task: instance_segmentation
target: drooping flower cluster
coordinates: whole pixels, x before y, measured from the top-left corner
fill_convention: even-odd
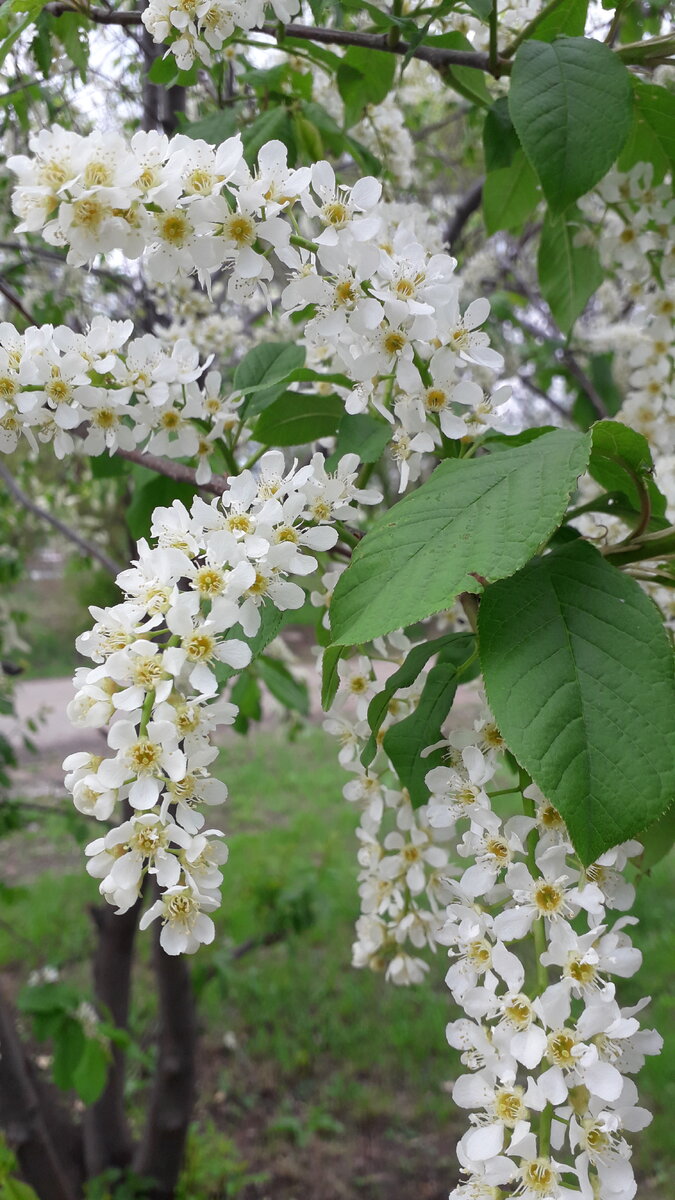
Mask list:
[[[459,837],[458,854],[471,862],[459,879],[447,880],[452,896],[437,941],[448,946],[451,965],[445,978],[453,998],[466,1014],[448,1025],[447,1038],[469,1070],[455,1081],[453,1100],[471,1112],[471,1127],[458,1144],[458,1157],[466,1179],[450,1195],[455,1200],[491,1195],[506,1184],[528,1200],[553,1200],[580,1194],[590,1200],[630,1200],[636,1190],[625,1133],[643,1128],[652,1118],[637,1102],[637,1090],[630,1076],[639,1070],[646,1054],[658,1053],[662,1039],[653,1031],[641,1030],[636,1015],[647,1002],[622,1010],[612,977],[626,978],[637,972],[642,958],[626,932],[635,919],[624,915],[612,921],[610,910],[628,911],[635,892],[620,872],[642,848],[636,841],[617,846],[584,870],[576,857],[562,818],[534,787],[525,788],[525,814],[501,818],[471,769],[480,747],[464,747],[461,768],[436,768],[426,779],[432,791],[428,819]],[[513,949],[525,939],[526,951],[520,954]]]
[[[418,238],[415,218],[403,219],[394,232],[381,202],[381,185],[373,178],[362,178],[350,187],[338,183],[328,162],[317,162],[310,168],[289,169],[283,144],[271,141],[261,148],[255,172],[247,167],[238,135],[217,147],[179,135],[171,140],[157,133],[137,133],[129,144],[120,138],[85,137],[56,128],[32,139],[31,155],[8,160],[20,179],[12,200],[23,230],[42,233],[50,243],[69,247],[68,261],[83,265],[113,248],[144,260],[151,277],[164,283],[195,272],[207,286],[213,271],[229,267],[228,295],[237,301],[260,290],[267,295],[274,278],[274,262],[286,277],[280,301],[287,314],[315,310],[303,333],[313,355],[344,374],[352,386],[345,400],[348,414],[361,413],[370,406],[391,424],[391,451],[400,468],[402,489],[419,474],[421,457],[441,445],[443,438],[459,438],[502,427],[509,388],[500,388],[490,397],[483,383],[503,364],[480,328],[489,315],[489,302],[481,297],[461,312],[455,260],[445,253],[431,253]]]
[[[224,396],[220,372],[211,371],[198,383],[209,363],[200,362],[198,351],[186,339],[175,340],[170,350],[155,335],[147,334],[131,339],[132,321],[113,321],[98,315],[85,333],[77,333],[65,326],[30,327],[20,334],[10,323],[0,323],[0,452],[12,453],[23,435],[34,450],[39,442],[52,444],[58,459],[74,451],[76,445],[89,456],[140,449],[168,457],[189,457],[197,462],[197,483],[206,483],[211,477],[210,456],[237,421],[237,410],[242,398]]]
[[[636,840],[617,846],[584,869],[575,854],[561,816],[533,785],[526,787],[519,812],[519,786],[507,789],[494,778],[504,770],[502,738],[487,708],[469,728],[452,729],[444,741],[425,750],[421,759],[441,749],[442,759],[424,775],[429,802],[414,810],[385,751],[388,730],[415,711],[425,684],[424,674],[410,686],[384,693],[388,711],[376,738],[377,751],[365,770],[360,761],[382,695],[390,664],[400,665],[412,646],[401,634],[375,644],[371,655],[340,661],[340,688],[325,727],[341,740],[340,761],[356,777],[345,786],[344,796],[363,810],[358,832],[360,914],[353,964],[386,971],[387,980],[400,984],[421,983],[430,967],[419,951],[447,946],[450,963],[445,982],[464,1015],[448,1024],[446,1036],[466,1069],[452,1086],[455,1103],[470,1112],[470,1127],[457,1149],[464,1180],[451,1192],[451,1200],[491,1200],[505,1189],[526,1200],[562,1200],[580,1194],[588,1200],[630,1200],[636,1190],[626,1135],[643,1128],[652,1118],[638,1103],[633,1076],[662,1043],[656,1031],[641,1029],[637,1016],[648,1001],[622,1009],[613,979],[633,976],[642,961],[629,936],[634,889],[621,872],[642,848]],[[494,810],[507,793],[505,816]],[[329,593],[336,580],[324,578]]]
[[[386,697],[386,712],[374,738],[373,755],[366,768],[360,759],[372,733],[367,717],[370,704],[385,685],[385,673],[402,664],[413,643],[401,632],[376,641],[369,656],[364,654],[338,662],[339,688],[323,727],[340,741],[339,761],[352,776],[342,793],[361,813],[358,831],[359,892],[361,912],[356,925],[356,940],[353,946],[353,966],[385,971],[387,980],[402,986],[421,982],[430,967],[419,951],[435,948],[437,933],[442,924],[447,887],[444,881],[450,870],[447,845],[452,834],[431,826],[429,805],[413,807],[408,789],[403,786],[387,750],[386,735],[393,726],[415,712],[426,681],[426,670],[411,684]],[[322,581],[329,592],[335,584],[336,571],[331,571]],[[311,597],[319,604],[323,597],[318,592]]]
[[[300,608],[306,595],[298,580],[313,572],[318,564],[311,552],[330,550],[339,536],[330,522],[352,512],[354,503],[378,501],[377,493],[365,493],[355,487],[356,456],[344,456],[334,476],[326,473],[320,453],[306,467],[286,469],[282,452],[272,451],[262,457],[256,476],[246,470],[232,480],[227,491],[210,505],[197,498],[189,512],[180,502],[154,511],[152,531],[156,544],[139,543],[139,560],[117,577],[125,599],[109,609],[91,609],[97,624],[77,640],[77,649],[97,665],[75,672],[76,695],[67,710],[75,725],[92,728],[109,725],[107,757],[78,753],[65,759],[66,783],[78,810],[101,821],[122,817],[122,821],[87,847],[90,874],[101,879],[100,893],[122,913],[136,903],[145,875],[153,875],[162,895],[142,917],[143,928],[158,916],[163,920],[161,943],[168,953],[192,952],[215,935],[210,913],[218,906],[221,868],[228,855],[218,830],[206,828],[203,809],[224,802],[228,788],[208,772],[218,753],[211,739],[216,726],[233,722],[237,708],[219,695],[227,678],[251,662],[251,648],[237,633],[255,636],[267,605],[283,611]]]
[[[591,345],[606,345],[617,351],[615,370],[622,378],[626,395],[618,417],[646,436],[657,455],[675,454],[675,409],[671,401],[675,378],[675,241],[673,234],[675,207],[671,184],[666,180],[654,185],[652,164],[639,164],[628,173],[613,172],[597,187],[597,193],[581,202],[591,221],[597,220],[597,245],[605,269],[614,283],[623,312],[617,312],[617,320],[610,322],[600,313],[588,332]],[[653,252],[659,248],[657,272]]]
[[[208,66],[214,62],[213,51],[220,51],[225,41],[236,31],[247,31],[263,26],[267,6],[264,0],[155,0],[151,0],[142,14],[143,23],[156,43],[168,42],[180,69],[188,69],[196,59]],[[300,10],[300,0],[269,0],[277,21],[287,23]]]

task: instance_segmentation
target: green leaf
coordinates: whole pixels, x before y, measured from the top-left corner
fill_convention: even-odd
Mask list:
[[[653,131],[670,163],[675,161],[675,95],[664,87],[644,82],[638,79],[633,79],[633,85],[637,107],[640,115]]]
[[[254,661],[262,652],[276,637],[285,621],[286,616],[269,601],[265,601],[260,609],[261,623],[257,633],[251,636],[246,636],[239,624],[233,626],[228,635],[247,643],[251,651],[252,657]],[[219,686],[240,673],[239,669],[231,667],[224,663],[217,663],[214,668]]]
[[[233,686],[230,696],[231,703],[238,705],[239,711],[232,727],[235,732],[243,734],[247,732],[251,720],[258,721],[262,715],[260,687],[257,679],[249,667],[241,673]]]
[[[540,191],[537,178],[523,151],[518,149],[510,165],[488,173],[484,184],[482,199],[484,220],[487,233],[491,235],[500,230],[521,229],[527,219],[532,213],[540,199]]]
[[[339,92],[345,107],[345,127],[350,128],[361,119],[367,106],[380,104],[385,99],[393,85],[396,67],[395,56],[365,48],[352,46],[348,48],[342,59],[336,78]]]
[[[24,17],[0,44],[0,64],[1,66],[7,56],[26,28],[35,23],[38,11],[43,7],[42,2],[34,8],[31,8]]]
[[[606,420],[596,423],[592,428],[592,447],[588,468],[589,472],[606,491],[623,493],[635,511],[641,512],[644,494],[648,497],[651,512],[657,516],[665,515],[667,501],[655,484],[653,478],[654,465],[649,445],[645,437],[620,422]]]
[[[429,791],[424,781],[426,774],[443,761],[443,749],[437,749],[427,756],[421,757],[423,751],[441,738],[441,728],[451,708],[460,678],[455,664],[451,662],[442,662],[433,667],[428,676],[416,709],[402,721],[392,726],[385,734],[383,746],[403,785],[408,789],[413,807],[418,807],[428,801]]]
[[[344,414],[339,424],[335,451],[328,461],[328,470],[333,469],[341,457],[349,453],[357,453],[362,464],[377,462],[391,439],[392,428],[387,421],[365,414]]]
[[[54,1081],[61,1090],[68,1090],[74,1086],[73,1075],[78,1064],[85,1047],[85,1036],[80,1022],[71,1016],[64,1016],[61,1020],[57,1029],[54,1033],[54,1054],[52,1066],[52,1072]]]
[[[199,120],[185,124],[181,128],[181,133],[191,138],[203,140],[212,145],[218,145],[238,132],[239,124],[236,116],[231,108],[229,109],[216,111]]]
[[[173,54],[169,53],[164,56],[155,58],[150,67],[147,73],[148,82],[167,87],[171,86],[175,81],[178,71],[178,67]]]
[[[292,120],[288,110],[284,105],[275,104],[260,115],[243,133],[243,143],[245,156],[249,166],[254,163],[262,146],[270,140],[280,140],[287,146],[289,163],[292,165],[295,158],[295,145]]]
[[[487,87],[482,73],[472,68],[453,65],[445,68],[443,75],[445,82],[461,95],[483,108],[487,109],[491,107],[493,99]],[[473,51],[475,48],[466,36],[458,31],[447,33],[425,38],[425,45],[431,47]]]
[[[536,27],[536,39],[541,42],[551,42],[560,35],[577,36],[582,36],[585,28],[589,4],[589,0],[561,0],[552,11],[543,18]]]
[[[333,118],[321,105],[314,101],[310,101],[302,104],[302,111],[304,115],[318,130],[324,143],[333,155],[338,156],[342,151],[344,144],[344,134]]]
[[[367,718],[371,729],[371,734],[361,755],[361,762],[367,767],[376,755],[376,736],[387,714],[392,699],[396,692],[413,684],[432,656],[439,654],[439,661],[450,661],[456,666],[460,666],[469,660],[475,647],[475,640],[472,634],[458,633],[451,633],[413,647],[408,654],[404,662],[387,680],[384,687],[371,701],[368,708]],[[463,672],[465,681],[472,677],[469,673]]]
[[[632,126],[626,143],[617,163],[620,170],[628,171],[638,163],[650,162],[654,169],[654,182],[660,182],[675,159],[675,96],[663,87],[645,83],[633,76],[634,109]]]
[[[82,1053],[72,1073],[72,1080],[73,1086],[78,1095],[85,1105],[91,1105],[100,1097],[106,1085],[110,1056],[105,1046],[93,1038],[87,1038]]]
[[[516,152],[520,150],[520,144],[510,117],[506,96],[497,98],[486,115],[483,130],[483,145],[486,170],[490,173],[509,166]]]
[[[133,497],[126,511],[126,522],[131,535],[137,541],[150,536],[152,514],[158,506],[171,505],[174,500],[180,500],[189,508],[194,497],[198,494],[198,489],[189,484],[175,481],[165,476],[158,476],[135,488]]]
[[[589,544],[578,540],[528,566],[518,574],[486,590],[479,611],[480,655],[488,701],[508,748],[566,820],[576,852],[587,865],[612,846],[634,836],[665,811],[675,794],[675,685],[672,650],[657,609],[635,581],[613,567]]]
[[[594,247],[585,245],[575,246],[574,240],[579,228],[577,224],[567,220],[564,216],[555,216],[549,212],[545,216],[538,254],[538,273],[541,292],[562,332],[568,335],[578,317],[583,311],[591,295],[596,291],[603,279],[603,272],[597,252]]]
[[[514,126],[524,149],[538,175],[551,209],[559,213],[590,189],[605,175],[620,153],[627,139],[632,119],[632,96],[629,72],[609,47],[598,41],[581,37],[559,37],[552,44],[528,39],[519,47],[514,59],[509,96],[509,109]]]
[[[428,481],[379,518],[354,551],[350,565],[338,581],[330,608],[333,639],[338,644],[365,642],[451,606],[459,592],[482,592],[483,584],[514,573],[544,544],[560,523],[576,480],[585,468],[590,451],[590,436],[558,429],[514,450],[477,458],[448,460],[440,464]]]
[[[344,411],[344,401],[338,396],[286,391],[269,406],[258,419],[252,431],[252,437],[257,441],[267,445],[296,446],[335,434]]]
[[[347,651],[345,646],[328,645],[324,651],[322,663],[322,682],[321,701],[323,710],[328,710],[332,704],[339,686],[339,676],[337,668],[338,663]]]
[[[304,682],[295,678],[284,664],[276,659],[262,656],[257,663],[257,670],[260,677],[269,691],[285,708],[297,711],[306,717],[309,712],[309,698],[307,686]]]
[[[480,20],[487,21],[493,8],[493,0],[467,0],[467,6]]]
[[[305,355],[304,347],[291,343],[263,343],[252,348],[241,361],[235,371],[233,383],[234,390],[243,392],[247,397],[240,409],[240,414],[249,418],[261,412],[275,401],[283,390],[285,384],[294,378],[294,372],[301,368]]]

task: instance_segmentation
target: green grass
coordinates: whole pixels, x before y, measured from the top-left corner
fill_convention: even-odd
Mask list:
[[[454,1014],[443,980],[444,957],[438,957],[425,987],[396,990],[375,974],[350,968],[350,949],[358,908],[355,881],[356,813],[340,796],[345,777],[335,760],[333,742],[320,730],[308,729],[289,745],[279,732],[234,741],[221,753],[220,772],[230,788],[230,798],[219,817],[231,843],[215,944],[199,953],[193,966],[207,1051],[199,1119],[206,1139],[217,1138],[221,1117],[229,1139],[254,1116],[265,1141],[263,1167],[281,1143],[302,1148],[314,1137],[339,1139],[343,1127],[377,1130],[377,1139],[408,1138],[412,1143],[422,1130],[446,1137],[449,1157],[462,1122],[443,1087],[461,1068],[444,1041],[444,1025]],[[83,958],[76,972],[84,980],[91,933],[85,905],[95,898],[95,885],[80,871],[72,873],[72,847],[55,816],[47,829],[14,835],[4,844],[11,856],[24,855],[29,878],[32,858],[48,836],[67,873],[41,871],[6,910],[0,933],[0,965],[21,963],[21,974],[45,961],[63,965]],[[669,884],[672,856],[641,884],[636,911],[641,923],[632,934],[645,955],[644,968],[634,980],[618,981],[620,1002],[631,1005],[647,990],[655,997],[645,1020],[665,1033],[672,1027],[672,935],[675,907]],[[670,1169],[671,1115],[675,1102],[675,1045],[669,1044],[660,1058],[649,1060],[639,1080],[643,1102],[656,1113],[653,1125],[636,1139],[636,1164],[658,1190],[645,1189],[640,1195],[665,1198]],[[242,1195],[261,1163],[248,1167],[229,1141],[220,1148],[228,1166],[227,1185],[204,1181],[209,1172],[197,1136],[191,1152],[190,1197]],[[275,944],[259,947],[232,963],[230,949],[280,926],[300,927]],[[139,1029],[152,1015],[152,999],[144,985],[137,996],[135,1022]],[[222,1048],[225,1033],[232,1050]]]

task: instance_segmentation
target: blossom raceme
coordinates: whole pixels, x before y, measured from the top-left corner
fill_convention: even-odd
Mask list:
[[[636,1195],[628,1135],[646,1126],[651,1116],[639,1106],[633,1076],[662,1043],[656,1031],[642,1028],[637,1017],[648,1001],[622,1009],[615,981],[635,974],[642,959],[629,938],[634,887],[623,873],[643,847],[635,840],[614,848],[584,869],[575,854],[561,816],[533,785],[525,789],[522,812],[513,811],[514,789],[506,815],[497,811],[503,789],[493,793],[495,775],[501,770],[504,745],[489,710],[477,716],[472,729],[452,728],[445,740],[425,752],[442,750],[447,761],[427,771],[428,802],[414,809],[386,750],[388,729],[415,711],[424,686],[426,670],[414,684],[387,696],[386,714],[365,768],[360,761],[372,735],[370,725],[384,681],[382,663],[399,666],[413,646],[402,634],[379,640],[371,653],[339,662],[340,686],[324,727],[341,741],[340,761],[352,777],[343,790],[346,799],[361,811],[358,840],[360,910],[353,965],[385,972],[388,981],[409,986],[421,983],[430,973],[428,954],[446,946],[450,961],[445,981],[462,1015],[448,1022],[447,1039],[465,1068],[453,1084],[453,1100],[468,1113],[470,1126],[457,1147],[463,1180],[451,1191],[451,1200],[483,1200],[507,1193],[533,1200],[564,1200],[580,1194],[590,1200],[615,1200]]]
[[[258,292],[267,303],[281,277],[281,309],[289,315],[315,309],[302,334],[309,354],[346,378],[337,388],[350,415],[372,409],[390,423],[392,456],[400,469],[402,490],[418,476],[423,456],[440,446],[444,437],[472,436],[503,424],[508,388],[485,393],[484,379],[502,368],[502,360],[481,328],[490,313],[487,299],[477,299],[462,312],[455,259],[426,244],[420,223],[411,211],[389,221],[379,182],[370,176],[344,186],[326,161],[291,169],[282,142],[265,143],[253,171],[246,164],[239,135],[215,147],[188,137],[138,133],[129,141],[80,135],[56,127],[31,139],[30,154],[8,160],[19,181],[12,196],[21,231],[40,232],[50,244],[67,247],[69,263],[82,266],[113,249],[142,260],[152,279],[164,285],[194,273],[208,288],[213,272],[227,270],[229,300],[245,303]],[[210,431],[200,438],[194,422],[202,419],[206,403],[197,351],[188,341],[160,354],[157,338],[138,338],[121,354],[128,332],[92,380],[80,334],[32,330],[26,348],[9,331],[1,345],[0,440],[12,445],[21,431],[36,422],[43,438],[54,437],[57,453],[70,450],[71,432],[86,419],[91,452],[143,444],[153,452],[199,458],[205,475]],[[177,382],[186,392],[177,402]]]
[[[108,755],[74,753],[65,760],[66,782],[77,810],[102,822],[119,821],[86,848],[89,874],[100,880],[101,895],[123,913],[136,902],[148,874],[161,894],[142,919],[143,926],[161,917],[161,944],[169,954],[192,952],[215,936],[211,914],[218,906],[221,869],[228,856],[219,830],[207,827],[207,810],[224,802],[228,788],[208,770],[219,754],[212,738],[218,726],[233,723],[238,709],[222,695],[227,680],[251,663],[251,648],[244,638],[256,635],[268,606],[283,611],[300,608],[306,596],[301,581],[318,567],[313,553],[330,550],[338,538],[333,515],[353,512],[355,503],[377,503],[379,495],[356,487],[357,456],[344,456],[334,476],[326,472],[320,453],[306,467],[288,466],[281,451],[271,451],[262,457],[255,475],[247,470],[233,478],[227,491],[210,505],[196,497],[189,512],[180,501],[154,511],[152,527],[154,546],[141,539],[136,562],[116,578],[125,599],[108,609],[92,608],[95,624],[77,640],[77,649],[95,665],[75,672],[76,694],[67,709],[72,723],[85,728],[107,728]],[[321,521],[315,517],[322,496]]]

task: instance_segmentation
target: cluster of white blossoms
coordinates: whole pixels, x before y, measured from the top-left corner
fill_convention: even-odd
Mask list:
[[[629,1200],[637,1192],[625,1134],[644,1128],[651,1114],[636,1105],[637,1090],[630,1076],[639,1070],[646,1054],[658,1053],[662,1043],[656,1031],[641,1030],[636,1015],[648,1001],[626,1010],[619,1007],[613,977],[628,978],[640,968],[641,956],[626,931],[635,919],[624,915],[612,921],[610,910],[628,911],[635,891],[620,872],[643,848],[634,840],[612,849],[584,870],[575,854],[561,816],[532,785],[524,790],[525,815],[499,816],[485,788],[484,749],[469,743],[456,767],[434,769],[426,779],[431,791],[429,822],[458,836],[458,854],[471,862],[460,878],[447,881],[452,895],[437,941],[448,946],[452,962],[445,979],[454,999],[466,1014],[448,1025],[447,1038],[469,1070],[454,1083],[453,1100],[471,1112],[471,1128],[457,1146],[464,1179],[451,1193],[453,1200],[496,1195],[507,1184],[528,1200],[554,1200],[580,1194],[590,1200]],[[513,944],[525,940],[526,950],[514,954]]]
[[[430,824],[428,804],[413,808],[408,790],[403,786],[385,748],[385,736],[392,726],[415,712],[428,675],[423,670],[413,684],[386,696],[385,714],[374,738],[373,756],[366,769],[360,759],[372,733],[367,717],[369,706],[384,686],[384,672],[401,665],[414,644],[402,632],[374,642],[369,653],[338,661],[339,687],[323,727],[340,741],[339,762],[353,776],[343,789],[344,798],[359,811],[358,842],[360,915],[356,925],[356,940],[353,946],[353,966],[385,972],[387,980],[401,986],[421,983],[430,967],[419,951],[435,949],[437,932],[441,928],[447,894],[446,877],[451,870],[447,845],[453,832],[436,829]],[[329,571],[322,581],[328,597],[316,592],[312,597],[315,603],[327,602],[340,570]]]
[[[180,69],[188,69],[196,59],[208,66],[214,62],[213,52],[221,50],[225,41],[236,31],[247,31],[264,26],[267,5],[266,0],[151,0],[141,15],[144,25],[156,43],[168,42]],[[300,0],[270,0],[270,5],[278,22],[288,23],[300,8]]]
[[[408,639],[399,633],[374,644],[370,658],[363,655],[339,662],[340,686],[325,728],[341,741],[340,762],[355,777],[344,787],[345,798],[363,810],[358,832],[360,914],[353,954],[354,965],[383,971],[396,984],[421,983],[430,967],[419,951],[447,946],[451,961],[445,981],[463,1016],[447,1024],[447,1038],[467,1070],[453,1084],[453,1100],[470,1112],[470,1129],[459,1141],[458,1153],[463,1179],[451,1193],[451,1200],[494,1200],[506,1193],[530,1200],[561,1200],[581,1194],[587,1200],[629,1200],[637,1193],[626,1135],[643,1128],[652,1118],[638,1103],[633,1076],[663,1043],[656,1031],[641,1029],[637,1015],[649,1001],[622,1009],[613,979],[633,976],[642,959],[629,938],[634,888],[621,872],[643,848],[634,840],[613,848],[584,869],[576,856],[559,812],[531,784],[522,792],[494,779],[504,769],[504,742],[487,707],[469,728],[454,729],[421,757],[440,750],[443,760],[424,775],[429,801],[414,810],[383,747],[386,731],[416,710],[425,681],[425,673],[410,686],[385,692],[386,716],[376,736],[376,753],[366,769],[359,760],[371,734],[372,702],[383,689],[389,666],[400,665],[412,647]],[[336,581],[331,574],[323,580],[329,594]],[[505,802],[505,816],[494,810]]]
[[[152,529],[155,546],[139,541],[137,561],[116,578],[125,600],[107,609],[91,608],[97,623],[77,640],[77,649],[97,665],[75,672],[76,695],[67,708],[72,723],[89,728],[108,726],[108,756],[74,753],[65,760],[66,783],[78,811],[102,821],[123,820],[87,847],[89,873],[101,880],[100,893],[122,913],[138,899],[146,875],[152,875],[161,895],[141,918],[142,928],[161,916],[161,944],[168,953],[192,952],[215,935],[210,913],[218,906],[221,868],[228,855],[219,831],[205,827],[204,809],[224,802],[228,788],[208,772],[218,753],[211,739],[217,725],[232,723],[238,710],[220,694],[228,677],[249,665],[252,649],[236,632],[252,638],[259,630],[265,605],[283,611],[301,608],[306,594],[299,582],[318,567],[312,552],[330,550],[339,538],[332,522],[354,513],[354,503],[376,503],[380,495],[361,491],[354,485],[358,461],[353,454],[342,458],[334,475],[326,473],[320,453],[307,466],[287,468],[282,451],[270,451],[262,457],[255,475],[245,470],[233,479],[224,494],[209,505],[197,497],[189,512],[179,501],[154,511]]]
[[[186,339],[175,340],[170,348],[151,333],[130,340],[134,323],[97,316],[85,333],[77,333],[65,326],[30,327],[20,334],[12,324],[0,323],[0,452],[12,453],[23,435],[34,451],[38,442],[51,443],[58,459],[78,448],[90,457],[117,450],[143,450],[171,458],[188,457],[196,461],[198,484],[211,479],[210,457],[238,420],[237,411],[242,397],[225,396],[220,373],[212,370],[199,382],[210,362],[201,362],[197,349]]]
[[[627,173],[613,172],[598,186],[596,194],[579,202],[589,217],[597,222],[597,246],[605,269],[614,280],[624,310],[609,326],[600,311],[597,328],[591,327],[591,341],[609,346],[616,351],[615,372],[620,377],[626,397],[617,417],[644,435],[658,455],[672,455],[675,451],[675,409],[671,399],[675,378],[675,203],[670,181],[653,184],[652,164],[639,164]],[[654,253],[658,248],[658,270]]]
[[[158,133],[137,133],[130,139],[77,134],[54,127],[31,139],[31,155],[11,158],[8,163],[20,179],[13,195],[14,211],[23,219],[19,230],[42,233],[49,243],[68,247],[68,260],[76,264],[91,263],[98,254],[117,249],[132,257],[142,255],[151,277],[164,283],[194,273],[207,286],[214,271],[229,267],[228,298],[242,300],[259,291],[268,298],[276,267],[287,276],[281,292],[281,308],[288,314],[315,310],[303,333],[312,352],[336,365],[352,384],[345,401],[347,413],[361,413],[370,406],[391,424],[391,452],[400,469],[402,491],[419,473],[421,456],[442,445],[443,439],[476,436],[491,428],[503,428],[510,390],[501,386],[490,396],[484,382],[504,363],[481,328],[489,314],[489,301],[479,297],[462,313],[455,260],[448,254],[431,252],[416,236],[416,221],[387,222],[379,181],[369,176],[349,186],[339,184],[328,161],[290,170],[282,142],[263,145],[254,172],[246,165],[239,135],[217,147],[179,135],[171,140]]]

